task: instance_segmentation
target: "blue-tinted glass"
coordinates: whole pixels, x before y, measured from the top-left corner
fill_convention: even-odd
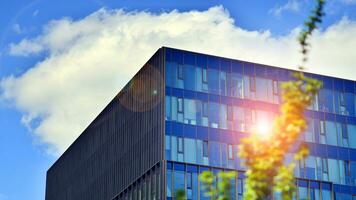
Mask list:
[[[172,197],[172,191],[173,193],[172,186],[172,172],[171,170],[167,170],[166,174],[167,188],[167,197]]]
[[[335,123],[330,121],[326,121],[325,123],[326,133],[327,144],[332,145],[338,146],[337,145],[337,134],[336,127]]]
[[[169,135],[166,135],[165,138],[165,154],[166,160],[171,160],[171,139]]]
[[[348,136],[349,140],[349,144],[350,148],[355,148],[356,150],[356,125],[348,124],[347,127]]]
[[[173,77],[174,79],[173,75],[174,75],[172,71],[172,63],[170,62],[166,62],[165,77],[166,86],[171,87],[173,87],[174,86],[172,82],[173,82]]]
[[[228,74],[228,84],[229,82],[228,88],[228,92],[229,96],[241,98],[243,98],[243,76],[240,74],[234,73],[230,73],[232,74]]]
[[[338,161],[334,159],[328,159],[329,175],[329,179],[331,182],[340,184],[339,168]]]
[[[172,155],[171,159],[174,161],[178,161],[177,146],[177,137],[173,136],[171,138],[171,149]]]
[[[231,63],[232,66],[231,71],[235,73],[243,74],[243,62],[239,61],[237,61],[233,60]]]
[[[219,109],[220,105],[217,103],[209,102],[209,119],[210,127],[214,128],[218,128],[219,126],[219,119],[220,121],[219,114]]]
[[[326,89],[321,89],[319,93],[319,109],[320,111],[329,112],[333,112],[333,104],[334,106],[333,98],[333,94],[332,90]]]
[[[196,70],[194,66],[190,65],[185,65],[183,66],[184,72],[184,89],[191,90],[195,90],[197,89],[196,85],[196,73],[195,75]]]
[[[220,144],[217,142],[211,142],[213,141],[209,142],[209,165],[219,167],[221,166],[220,157]]]
[[[354,186],[356,186],[356,162],[351,161],[350,164],[350,168],[351,180],[351,184]]]
[[[193,65],[195,65],[195,54],[190,52],[184,52],[184,64]]]
[[[332,195],[331,191],[327,190],[322,190],[322,200],[331,200],[332,198],[331,193]]]
[[[223,104],[220,104],[219,115],[219,128],[223,129],[227,129],[227,106]]]
[[[256,77],[256,99],[261,101],[265,101],[269,100],[267,98],[267,88],[268,82],[267,84],[267,79]]]
[[[179,50],[172,49],[171,52],[171,60],[174,62],[181,64],[183,64],[183,52]]]
[[[244,74],[247,75],[254,76],[255,74],[254,64],[253,63],[245,62],[244,63]]]
[[[208,80],[208,87],[209,93],[215,94],[219,94],[219,70],[211,68],[209,68],[207,72]]]
[[[220,69],[219,68],[219,58],[214,56],[209,56],[208,59],[208,68]]]
[[[345,93],[345,97],[346,109],[347,115],[351,116],[355,116],[355,103],[354,98],[355,98],[353,94],[351,93]]]
[[[192,198],[193,200],[198,199],[198,175],[197,173],[193,173],[192,176]]]
[[[227,153],[227,144],[223,143],[221,143],[221,153],[222,167],[225,167],[226,169],[227,165],[227,158],[228,160]]]
[[[165,119],[167,120],[171,120],[171,100],[170,96],[166,96],[165,99]]]
[[[184,152],[186,152],[184,158],[185,158],[185,162],[190,163],[197,163],[196,156],[196,144],[195,139],[185,138],[184,139]]]
[[[220,71],[219,79],[220,89],[219,94],[222,95],[226,96],[227,94],[227,77],[226,72],[222,71]]]
[[[352,200],[352,196],[349,194],[341,193],[337,193],[336,191],[335,196],[335,200]]]
[[[305,168],[306,172],[305,170],[306,174],[306,177],[309,179],[316,179],[316,161],[314,156],[308,156],[310,157],[306,158],[305,165],[306,163],[306,170]]]
[[[173,181],[174,185],[174,194],[179,190],[185,190],[185,172],[181,171],[174,171],[174,177]]]
[[[179,65],[176,63],[167,62],[167,67],[170,68],[170,73],[171,73],[169,77],[171,78],[170,85],[173,87],[179,88],[183,89],[184,87],[184,75],[183,73],[183,77],[180,77],[178,72],[180,67],[181,68],[184,66]]]
[[[189,124],[196,125],[197,123],[197,111],[196,100],[192,99],[184,99],[184,122],[185,124]]]
[[[302,187],[298,187],[298,199],[303,200],[307,200],[308,198],[308,188]]]
[[[196,148],[197,162],[199,164],[204,164],[203,159],[203,141],[201,140],[196,140],[197,150]]]

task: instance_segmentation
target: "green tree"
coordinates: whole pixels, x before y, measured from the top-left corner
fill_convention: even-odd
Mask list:
[[[295,163],[309,155],[309,150],[306,144],[302,143],[298,143],[298,138],[303,134],[307,127],[307,122],[304,116],[305,110],[313,103],[314,99],[322,85],[320,81],[311,78],[305,77],[302,71],[308,59],[308,54],[310,45],[308,40],[321,21],[323,14],[324,0],[317,0],[315,9],[311,12],[298,39],[301,47],[302,63],[298,68],[300,71],[293,74],[294,80],[287,82],[282,85],[282,103],[279,116],[274,121],[272,130],[268,138],[263,138],[254,133],[242,140],[239,146],[239,157],[244,160],[244,164],[247,168],[246,175],[246,189],[244,195],[244,199],[249,200],[262,200],[271,198],[274,191],[279,192],[284,200],[290,200],[295,194],[296,187],[294,173]],[[232,174],[220,173],[216,176],[210,172],[205,172],[199,176],[201,181],[204,185],[206,190],[206,195],[212,197],[212,199],[229,199],[230,189],[229,183],[231,178],[235,178]],[[293,162],[289,163],[285,163],[286,154],[288,153],[292,146],[297,147]],[[215,184],[218,177],[217,186]]]

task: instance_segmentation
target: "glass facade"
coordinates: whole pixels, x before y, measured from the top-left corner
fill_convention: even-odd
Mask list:
[[[233,183],[232,199],[241,199],[244,191],[243,180],[243,168],[237,155],[239,140],[249,134],[253,126],[262,121],[272,122],[274,118],[278,115],[281,91],[280,84],[289,80],[292,71],[279,68],[235,60],[166,48],[165,53],[165,154],[166,166],[166,191],[167,199],[173,199],[174,193],[177,189],[186,189],[187,199],[207,199],[198,180],[198,175],[203,171],[209,170],[215,173],[220,171],[237,170],[241,172]],[[309,124],[307,131],[300,139],[309,145],[311,154],[308,158],[298,163],[294,174],[298,177],[297,184],[298,188],[297,199],[334,199],[351,200],[356,199],[356,95],[355,91],[356,83],[352,81],[312,74],[306,75],[323,81],[323,87],[305,114]],[[280,199],[279,194],[274,194],[275,199]],[[286,160],[293,157],[292,151]]]

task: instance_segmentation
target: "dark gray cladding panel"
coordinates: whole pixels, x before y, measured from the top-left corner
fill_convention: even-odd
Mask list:
[[[109,104],[66,151],[47,172],[46,195],[46,200],[96,200],[111,199],[158,162],[163,161],[164,115],[164,49],[160,48],[154,55],[124,88]]]

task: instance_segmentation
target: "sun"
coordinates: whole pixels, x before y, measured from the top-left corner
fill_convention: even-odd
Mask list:
[[[272,123],[267,120],[262,120],[258,122],[257,123],[255,127],[255,132],[256,134],[264,139],[268,139],[271,135],[272,134],[271,131]]]

